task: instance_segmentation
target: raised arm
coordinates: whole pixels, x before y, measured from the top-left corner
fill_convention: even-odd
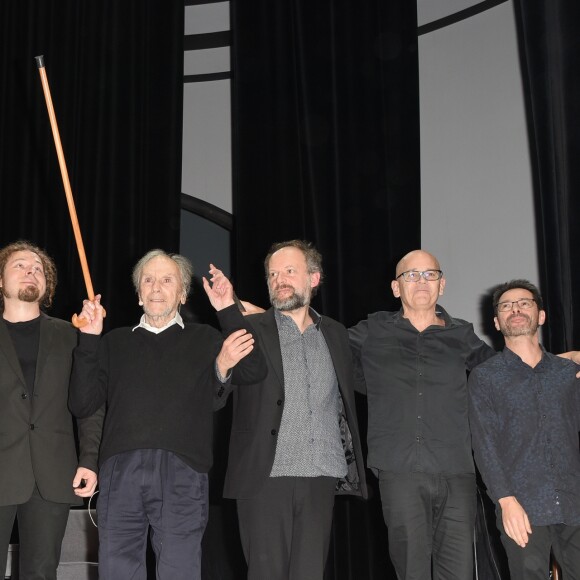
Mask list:
[[[203,276],[203,287],[212,305],[217,312],[235,303],[233,286],[228,278],[216,267],[211,263],[209,271],[210,276],[209,281]]]
[[[90,322],[80,329],[79,342],[73,353],[73,363],[69,393],[69,408],[74,415],[79,418],[87,418],[95,414],[106,402],[106,378],[99,365],[100,352],[103,348],[101,344],[100,335],[102,331],[104,310],[100,304],[101,296],[97,295],[94,301],[85,300],[83,304],[82,317]]]

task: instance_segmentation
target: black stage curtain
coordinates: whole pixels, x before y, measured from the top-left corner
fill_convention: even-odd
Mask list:
[[[515,4],[522,69],[525,81],[527,114],[533,165],[542,288],[547,312],[547,322],[543,333],[545,345],[550,352],[561,352],[580,348],[580,259],[578,253],[580,246],[580,149],[580,77],[577,70],[580,57],[580,4],[567,0],[517,0]]]
[[[416,5],[406,0],[373,0],[365,2],[323,0],[315,2],[304,0],[232,0],[233,69],[234,259],[239,295],[263,304],[267,301],[262,262],[272,242],[301,237],[314,242],[324,257],[327,285],[317,303],[323,312],[349,325],[358,321],[369,312],[395,306],[389,287],[395,262],[407,251],[420,245],[420,227],[418,83]]]
[[[263,305],[268,302],[262,262],[272,242],[301,237],[313,241],[323,255],[326,281],[314,303],[314,307],[350,326],[374,310],[398,308],[389,287],[396,261],[405,253],[420,246],[419,123],[416,6],[407,0],[372,0],[365,2],[323,0],[315,2],[307,0],[231,0],[232,20],[234,224],[233,247],[235,281],[239,296]],[[364,580],[395,578],[388,557],[386,536],[376,484],[371,480],[372,499],[367,503],[351,498],[338,498],[335,510],[333,543],[325,578]],[[360,401],[362,434],[365,439],[365,401]]]
[[[52,314],[66,318],[79,309],[86,293],[74,241],[45,102],[34,57],[43,54],[85,246],[96,292],[101,292],[108,311],[108,328],[135,321],[139,313],[129,274],[135,261],[153,246],[175,251],[179,243],[181,166],[183,27],[183,2],[164,0],[82,0],[7,0],[0,3],[0,245],[24,237],[45,248],[56,259],[60,281]]]

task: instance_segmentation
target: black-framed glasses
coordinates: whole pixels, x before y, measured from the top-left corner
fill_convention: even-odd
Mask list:
[[[442,278],[443,272],[439,270],[432,269],[423,271],[412,270],[406,271],[400,274],[396,277],[397,279],[402,277],[407,282],[418,282],[422,278],[427,281],[436,281]]]
[[[513,305],[516,304],[520,309],[524,310],[531,309],[535,303],[535,299],[531,298],[522,298],[522,299],[511,301],[500,302],[495,305],[497,312],[507,312],[513,309]]]

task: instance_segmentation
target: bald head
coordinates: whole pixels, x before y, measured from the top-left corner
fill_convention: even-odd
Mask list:
[[[418,250],[414,250],[406,254],[398,263],[396,267],[396,277],[398,277],[401,273],[414,268],[413,264],[419,261],[422,263],[426,261],[430,263],[429,268],[436,269],[441,269],[438,261],[436,257],[430,253],[420,249]]]

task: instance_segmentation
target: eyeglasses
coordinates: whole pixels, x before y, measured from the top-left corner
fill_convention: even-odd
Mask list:
[[[521,309],[527,310],[532,308],[535,303],[535,299],[531,298],[526,298],[513,301],[500,302],[495,305],[498,312],[506,312],[512,310],[514,303]]]
[[[436,281],[441,279],[443,272],[440,270],[424,270],[426,271],[409,270],[398,275],[396,278],[397,279],[401,277],[407,282],[418,282],[422,276],[422,278],[427,281]]]

